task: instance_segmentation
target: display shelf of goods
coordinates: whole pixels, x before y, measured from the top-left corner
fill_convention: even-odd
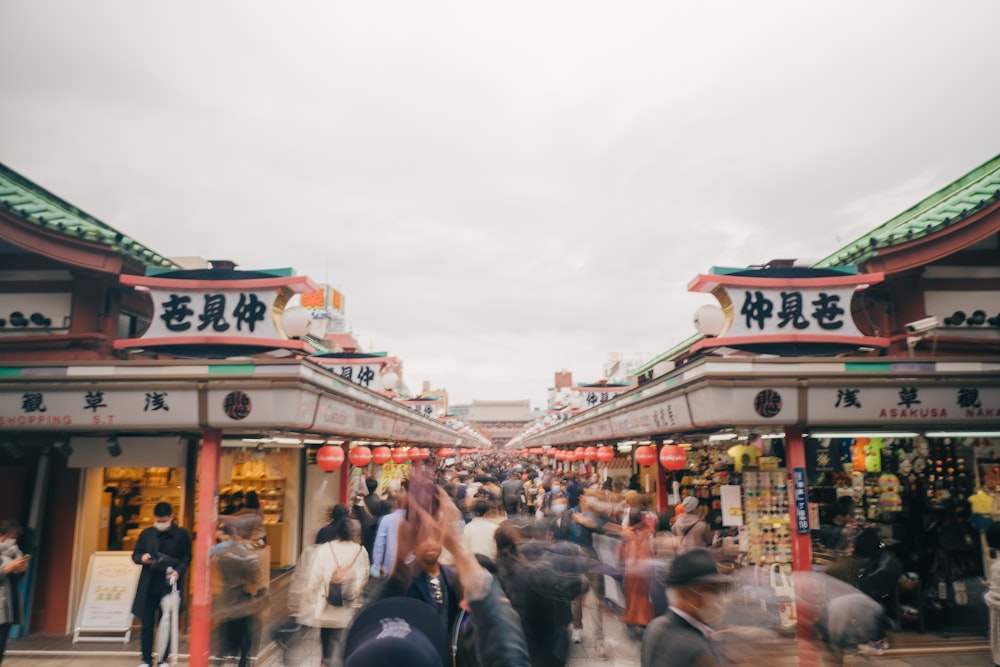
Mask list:
[[[285,479],[280,477],[254,477],[234,476],[232,480],[233,484],[232,491],[238,489],[245,493],[252,490],[257,493],[265,524],[274,524],[281,523],[283,519],[285,488]]]

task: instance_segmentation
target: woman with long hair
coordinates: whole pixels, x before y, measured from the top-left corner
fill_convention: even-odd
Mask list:
[[[303,624],[320,628],[323,667],[332,667],[336,648],[344,628],[348,626],[362,602],[362,592],[368,579],[370,565],[367,553],[357,539],[358,532],[353,528],[347,507],[338,503],[331,512],[330,530],[333,534],[333,540],[316,546],[310,562],[304,605],[305,609]],[[331,580],[335,573],[341,574],[349,570],[347,578],[337,582],[331,591]]]

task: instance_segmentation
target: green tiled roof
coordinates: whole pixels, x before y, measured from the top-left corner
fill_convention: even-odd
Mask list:
[[[701,333],[697,333],[679,343],[636,368],[629,370],[630,374],[636,376],[641,375],[649,371],[657,364],[663,361],[671,360],[686,352],[693,344],[704,337]]]
[[[959,223],[983,208],[1000,200],[1000,156],[997,156],[868,233],[813,265],[818,268],[825,268],[862,263],[874,257],[878,251],[927,236]]]
[[[176,267],[173,262],[49,192],[0,163],[0,206],[26,222],[47,230],[75,238],[104,245],[125,256],[136,260],[148,267]]]

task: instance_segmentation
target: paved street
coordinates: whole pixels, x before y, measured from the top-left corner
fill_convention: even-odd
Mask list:
[[[955,651],[929,655],[914,655],[917,645],[928,640],[925,635],[918,641],[915,637],[908,647],[899,642],[881,657],[845,656],[844,664],[850,667],[860,667],[868,664],[883,667],[992,667],[993,663],[983,638],[953,639]],[[593,606],[585,609],[583,643],[572,645],[568,667],[639,667],[639,645],[627,636],[624,625],[614,615],[606,614],[604,619],[607,653],[605,657],[597,656],[594,650],[593,631]],[[74,655],[56,655],[49,657],[19,654],[18,642],[14,641],[10,646],[4,667],[136,667],[140,659],[137,652],[116,651],[112,645],[95,650],[82,649]],[[318,631],[312,630],[305,634],[285,656],[276,652],[263,658],[258,664],[262,667],[318,667],[320,662]],[[797,667],[799,662],[794,641],[786,639],[755,653],[740,649],[738,665],[766,665],[770,667]],[[178,664],[188,664],[185,656]],[[73,651],[72,645],[63,648]]]

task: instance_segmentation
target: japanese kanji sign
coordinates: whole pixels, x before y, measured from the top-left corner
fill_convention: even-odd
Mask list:
[[[698,347],[708,347],[790,343],[835,344],[882,347],[888,346],[888,339],[864,335],[853,320],[851,304],[853,293],[860,287],[883,281],[883,274],[810,275],[803,269],[799,276],[789,278],[750,275],[722,274],[699,275],[689,286],[689,291],[710,291],[716,296],[725,314],[725,326],[717,336],[698,341]]]
[[[970,384],[947,387],[926,384],[912,383],[896,387],[863,387],[846,381],[838,386],[810,387],[808,391],[808,406],[810,418],[813,423],[834,425],[841,424],[873,423],[903,425],[914,423],[928,424],[971,423],[994,423],[1000,420],[1000,388]]]
[[[153,305],[153,316],[148,327],[140,338],[115,341],[115,348],[154,347],[186,345],[222,345],[268,347],[301,347],[300,341],[291,341],[280,328],[279,316],[292,292],[308,292],[316,287],[307,277],[288,277],[209,281],[122,275],[121,283],[141,288],[149,294]]]

